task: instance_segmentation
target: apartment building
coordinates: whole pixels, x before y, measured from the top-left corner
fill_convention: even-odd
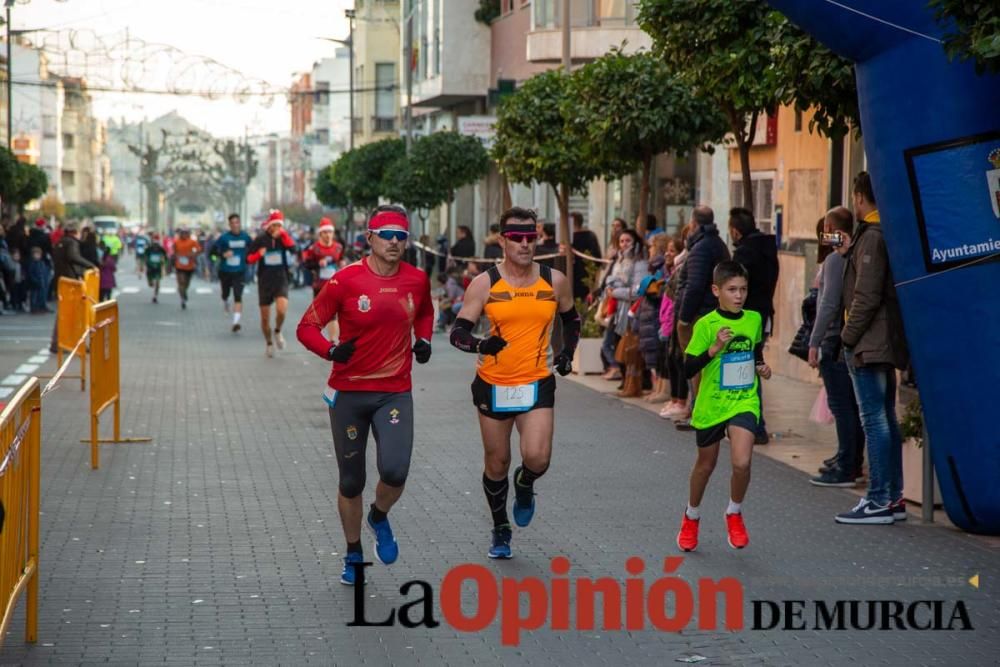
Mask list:
[[[402,38],[400,15],[400,2],[396,0],[355,0],[354,56],[354,87],[355,91],[353,129],[355,146],[386,138],[399,136],[399,108],[400,57]]]

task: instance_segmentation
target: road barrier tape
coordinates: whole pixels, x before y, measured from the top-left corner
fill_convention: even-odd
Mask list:
[[[455,257],[449,254],[443,253],[435,249],[416,241],[411,241],[411,244],[418,249],[429,253],[438,257],[444,257],[457,262],[498,263],[502,262],[502,258],[468,257]],[[606,264],[610,263],[611,260],[602,258],[596,258],[590,255],[580,252],[575,249],[571,249],[573,254],[585,260]],[[552,259],[563,257],[563,253],[551,253],[553,254],[535,255],[534,260]]]
[[[56,372],[42,390],[41,395],[43,397],[55,388],[56,385],[68,369],[70,364],[74,359],[81,345],[83,345],[96,330],[109,324],[113,321],[109,318],[104,320],[85,330],[80,338],[72,350],[67,356],[61,367]]]
[[[18,453],[22,442],[30,426],[32,417],[30,413],[15,435],[8,450],[0,462],[0,477],[1,479],[10,466],[16,463]]]

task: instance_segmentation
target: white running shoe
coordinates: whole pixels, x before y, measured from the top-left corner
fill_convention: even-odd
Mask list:
[[[278,350],[283,350],[285,347],[285,340],[283,336],[280,332],[275,332],[274,337],[275,335],[275,342]]]
[[[266,345],[266,355],[269,359],[274,357],[274,346],[270,343]]]

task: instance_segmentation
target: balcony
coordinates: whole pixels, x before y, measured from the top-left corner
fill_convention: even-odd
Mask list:
[[[635,24],[635,7],[630,0],[574,0],[571,5],[571,58],[575,61],[589,61],[600,57],[616,46],[620,46],[625,42],[625,51],[632,54],[641,48],[649,49],[652,45],[651,38]],[[532,28],[527,37],[527,58],[529,62],[559,62],[562,57],[562,42],[561,25],[562,5],[560,0],[535,0],[533,5]]]

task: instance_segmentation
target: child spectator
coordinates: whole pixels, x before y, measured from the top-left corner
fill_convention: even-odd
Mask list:
[[[116,287],[115,271],[116,273],[116,261],[115,256],[110,253],[105,251],[100,266],[100,293],[99,299],[101,302],[111,299],[112,290]]]

